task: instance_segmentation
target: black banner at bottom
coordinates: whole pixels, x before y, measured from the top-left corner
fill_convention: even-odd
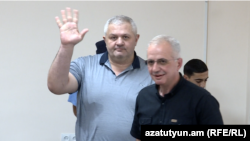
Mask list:
[[[228,138],[239,139],[250,139],[250,126],[248,125],[142,125],[141,128],[141,139],[142,141],[151,140],[149,141],[157,140],[157,141],[169,139],[169,138],[174,139],[186,139],[190,138],[193,139],[197,138],[204,139],[213,139],[220,138],[224,139]]]

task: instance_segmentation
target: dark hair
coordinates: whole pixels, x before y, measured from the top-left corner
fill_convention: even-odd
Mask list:
[[[95,44],[97,49],[96,52],[96,54],[100,54],[106,52],[107,51],[106,44],[104,40],[100,40],[102,41],[95,42],[97,43]]]
[[[189,77],[193,75],[193,73],[202,73],[208,71],[208,69],[205,63],[202,61],[198,59],[192,59],[188,61],[184,66],[184,75],[187,75]]]

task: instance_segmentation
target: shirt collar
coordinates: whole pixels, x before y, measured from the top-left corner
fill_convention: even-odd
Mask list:
[[[140,64],[139,59],[135,51],[134,52],[134,59],[132,63],[133,69],[140,68]],[[105,63],[108,59],[108,53],[106,50],[105,54],[104,52],[100,59],[99,63],[100,65],[104,65]]]

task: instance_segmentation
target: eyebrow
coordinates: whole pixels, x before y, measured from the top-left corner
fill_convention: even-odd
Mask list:
[[[115,34],[109,34],[109,36],[118,36]]]
[[[196,80],[200,80],[200,81],[204,79],[194,79]],[[208,77],[206,78],[205,79],[205,80],[209,78]]]
[[[159,60],[169,60],[164,58],[158,58],[160,59],[156,59],[156,61]],[[153,59],[147,59],[151,61],[153,60],[154,61]]]
[[[124,33],[126,34],[121,34],[121,36],[132,36],[130,34]],[[118,36],[118,34],[114,34],[112,33],[108,36]]]

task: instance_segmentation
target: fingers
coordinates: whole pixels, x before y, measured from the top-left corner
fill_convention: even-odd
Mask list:
[[[59,28],[61,28],[62,24],[60,21],[60,20],[57,16],[56,18],[55,16],[56,22]]]
[[[66,8],[67,12],[67,16],[68,22],[72,22],[71,9],[70,8]]]
[[[73,22],[78,23],[78,10],[74,10],[74,15]]]
[[[57,24],[59,27],[60,29],[62,25],[66,23],[68,22],[72,22],[72,21],[76,23],[77,25],[78,21],[78,10],[73,10],[74,14],[74,16],[72,19],[71,8],[67,7],[65,12],[65,10],[61,10],[62,20],[63,24],[61,22],[59,18],[57,17],[55,17]],[[66,14],[66,10],[67,11],[67,17]]]
[[[82,39],[88,31],[88,29],[83,29],[80,34],[81,34]]]
[[[66,13],[65,15],[65,10],[61,10],[62,19],[64,24],[67,22]]]

